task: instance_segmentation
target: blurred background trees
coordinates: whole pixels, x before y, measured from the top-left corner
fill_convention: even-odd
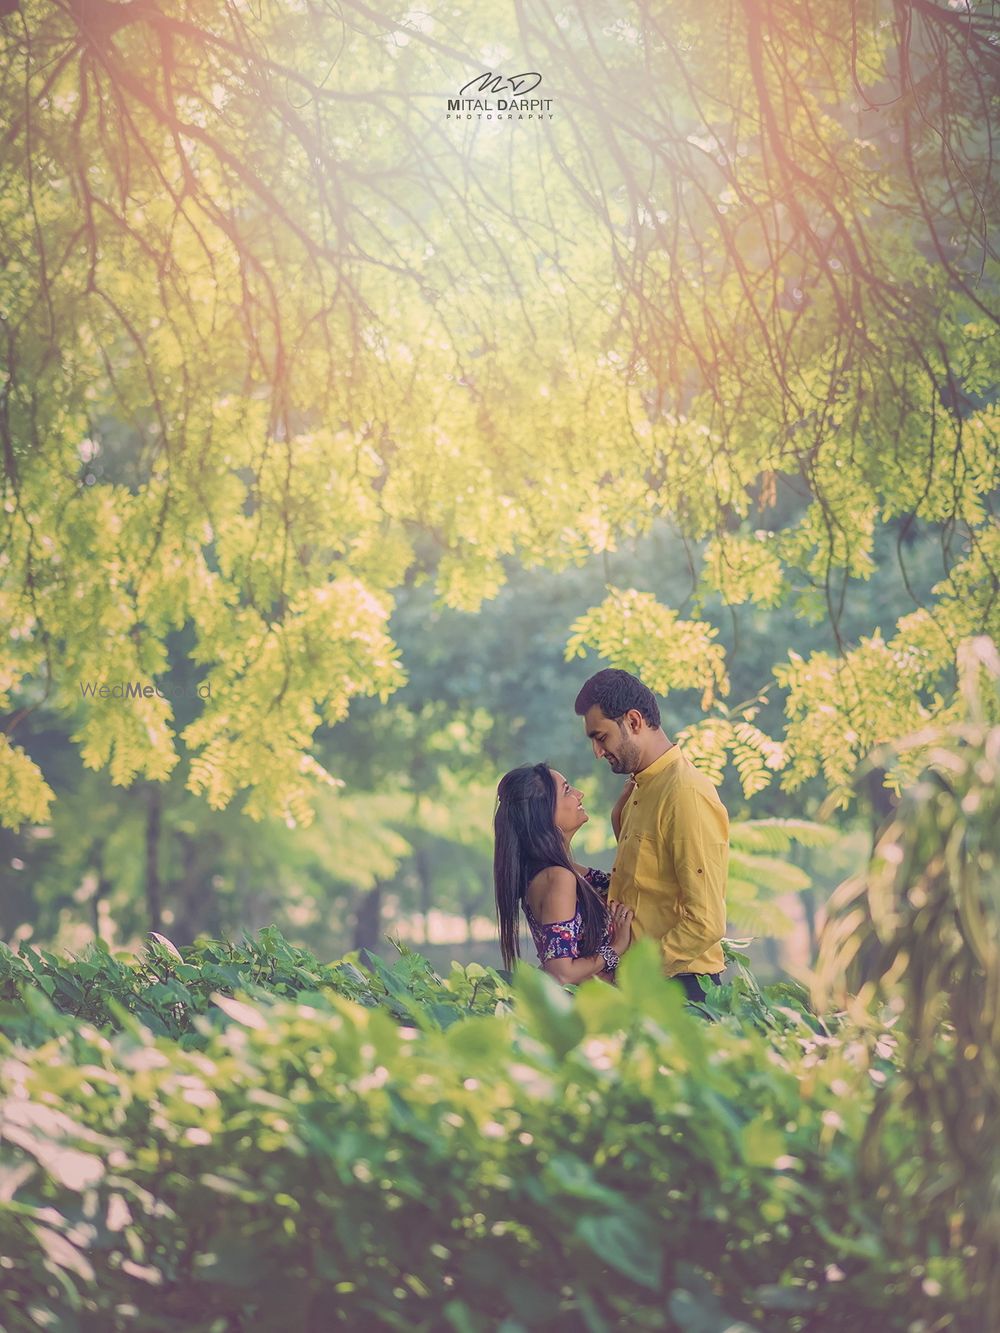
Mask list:
[[[852,806],[856,766],[875,748],[961,716],[955,665],[963,643],[998,626],[995,179],[992,151],[998,24],[992,5],[911,0],[813,4],[488,6],[473,0],[390,17],[366,6],[23,2],[0,15],[1,621],[9,631],[0,665],[0,920],[5,937],[130,939],[153,924],[184,939],[274,921],[331,953],[401,928],[421,939],[437,911],[473,937],[488,901],[491,794],[503,769],[542,756],[580,781],[591,763],[571,707],[578,682],[600,663],[638,668],[666,700],[668,729],[718,778],[738,819],[837,817],[836,847],[782,851],[817,888],[801,893],[800,952],[808,953],[824,891],[862,860],[899,787],[927,762],[923,743],[897,745],[863,812]],[[535,68],[554,107],[551,122],[447,120],[446,101],[481,70]],[[159,682],[163,692],[125,701],[86,690],[120,681]],[[580,841],[587,856],[609,863],[610,833],[597,817]],[[595,817],[615,793],[593,772],[587,790]]]
[[[316,821],[304,828],[276,818],[248,821],[237,802],[219,813],[185,790],[179,774],[163,784],[141,783],[123,790],[82,766],[60,718],[41,708],[34,716],[30,751],[58,791],[51,823],[2,831],[3,933],[8,940],[26,926],[39,938],[81,944],[93,931],[122,944],[152,927],[185,944],[200,932],[233,934],[276,921],[284,933],[333,958],[351,947],[385,948],[384,932],[399,933],[439,964],[454,956],[496,963],[491,894],[491,823],[497,777],[515,764],[545,759],[584,788],[591,817],[574,846],[587,862],[610,868],[614,846],[608,816],[619,782],[595,762],[572,707],[576,689],[600,659],[565,661],[567,642],[578,610],[601,596],[609,576],[626,583],[643,579],[666,601],[683,602],[681,542],[664,525],[630,548],[561,573],[512,569],[503,589],[475,615],[442,607],[428,583],[401,592],[390,626],[409,681],[387,704],[358,700],[345,721],[318,733],[316,753],[346,784],[319,799]],[[827,792],[820,778],[791,794],[772,784],[747,800],[734,767],[724,772],[723,793],[735,822],[748,819],[743,843],[735,826],[731,931],[787,939],[796,959],[807,957],[815,941],[816,912],[835,885],[863,864],[872,839],[867,808],[841,815],[835,841],[781,831],[783,821],[814,819]],[[727,652],[734,694],[754,698],[790,641],[803,650],[831,645],[828,625],[801,626],[787,610],[725,609],[718,600],[709,610]],[[699,689],[673,690],[664,705],[664,724],[672,736],[702,719]],[[890,615],[907,597],[886,565],[860,597],[856,623],[864,624],[874,593]],[[780,692],[774,690],[758,716],[764,726],[780,716]],[[782,952],[775,943],[757,955],[758,965],[777,965]]]

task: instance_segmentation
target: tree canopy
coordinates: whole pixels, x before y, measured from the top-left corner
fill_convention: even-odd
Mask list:
[[[582,610],[574,644],[657,673],[659,689],[698,685],[708,707],[725,698],[729,668],[699,607],[710,597],[828,617],[838,634],[848,585],[871,577],[877,535],[892,530],[905,583],[909,536],[930,530],[940,538],[941,577],[904,617],[776,669],[788,726],[773,738],[737,709],[700,745],[720,763],[733,758],[749,792],[778,771],[789,788],[818,773],[837,792],[868,748],[956,710],[955,655],[972,634],[998,636],[996,254],[988,227],[998,205],[991,136],[1000,58],[995,7],[928,0],[565,5],[453,3],[391,17],[360,3],[110,0],[7,1],[0,24],[3,516],[0,615],[11,631],[1,667],[0,819],[10,825],[44,819],[52,793],[16,734],[42,702],[73,719],[84,761],[122,782],[167,779],[184,755],[187,787],[217,809],[243,796],[247,814],[307,822],[317,792],[338,778],[315,758],[312,739],[363,694],[387,698],[406,678],[387,625],[395,589],[429,576],[445,605],[473,611],[505,581],[508,558],[566,568],[668,517],[689,546],[695,596],[688,609],[652,605],[647,589],[609,589],[603,606]],[[447,100],[485,69],[537,69],[552,119],[448,119]],[[202,707],[181,727],[171,698],[87,695],[88,685],[155,680],[167,671],[170,637],[187,628]]]

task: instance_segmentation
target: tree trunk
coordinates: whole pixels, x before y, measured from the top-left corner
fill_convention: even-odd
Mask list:
[[[884,786],[885,770],[875,766],[865,775],[864,786],[870,810],[872,845],[873,852],[880,836],[896,810],[899,800]],[[852,992],[857,993],[867,982],[877,980],[879,974],[877,962],[882,947],[873,933],[868,934],[861,944],[846,970],[846,982]]]
[[[175,881],[172,898],[175,914],[169,937],[179,945],[188,945],[193,943],[198,934],[207,928],[215,903],[214,889],[211,883],[211,876],[199,863],[199,845],[195,839],[184,833],[179,833],[181,856],[181,874],[179,882]]]
[[[431,877],[426,850],[422,847],[418,847],[415,852],[414,861],[420,888],[420,913],[422,929],[422,943],[426,945],[429,941],[429,913],[433,903]]]
[[[872,841],[873,850],[887,821],[894,815],[898,802],[896,795],[884,786],[886,771],[879,767],[874,767],[865,776],[865,791],[870,809]]]
[[[110,881],[102,872],[98,877],[98,882],[95,892],[90,901],[92,920],[92,927],[95,938],[99,940],[101,936],[100,903],[109,895],[112,886]]]
[[[148,793],[146,830],[145,835],[145,865],[146,869],[145,884],[147,907],[150,925],[150,930],[159,932],[162,928],[161,905],[161,884],[159,868],[159,851],[161,832],[161,794],[158,786],[152,784]]]
[[[382,894],[383,886],[381,881],[376,881],[372,888],[361,895],[356,908],[353,949],[366,949],[376,953],[382,941],[380,926],[382,907]]]
[[[257,889],[252,888],[246,865],[240,865],[235,874],[236,901],[240,904],[240,912],[245,921],[247,932],[253,935],[274,922],[278,905],[272,889],[268,886]]]

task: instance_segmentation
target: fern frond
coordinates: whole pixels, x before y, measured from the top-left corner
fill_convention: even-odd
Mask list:
[[[744,906],[728,905],[728,915],[729,929],[754,935],[755,937],[768,936],[775,938],[783,938],[790,934],[795,924],[786,912],[775,903],[758,901]]]
[[[812,880],[803,869],[789,862],[773,857],[745,853],[736,849],[730,849],[730,879],[739,878],[760,888],[769,889],[775,893],[798,892],[810,887]]]
[[[734,821],[730,827],[730,845],[749,852],[787,852],[794,845],[813,847],[831,846],[840,836],[835,828],[801,819],[768,818],[770,819]]]

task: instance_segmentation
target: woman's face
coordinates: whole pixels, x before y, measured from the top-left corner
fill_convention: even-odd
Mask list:
[[[570,785],[566,778],[556,770],[550,769],[556,787],[555,825],[567,838],[577,831],[589,818],[582,805],[582,793]]]

